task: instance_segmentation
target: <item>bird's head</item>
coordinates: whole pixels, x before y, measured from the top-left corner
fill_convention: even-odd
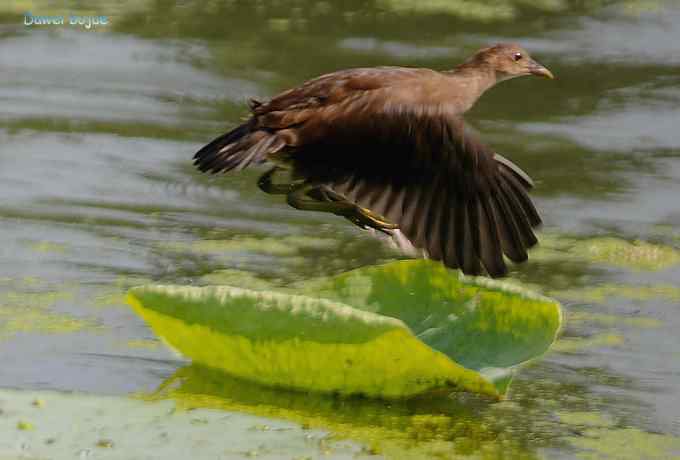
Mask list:
[[[548,69],[531,58],[528,52],[516,44],[507,44],[503,43],[480,50],[467,61],[467,63],[489,67],[496,72],[497,81],[501,81],[521,76],[532,75],[540,76],[553,79],[553,75]]]

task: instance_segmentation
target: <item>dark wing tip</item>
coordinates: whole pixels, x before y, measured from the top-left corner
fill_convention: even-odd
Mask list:
[[[249,163],[255,158],[247,156],[248,153],[258,153],[250,150],[261,138],[252,138],[254,122],[252,119],[247,122],[240,125],[228,132],[216,138],[208,144],[201,148],[193,157],[193,163],[200,171],[216,173],[225,170],[227,171],[235,168],[245,160]]]

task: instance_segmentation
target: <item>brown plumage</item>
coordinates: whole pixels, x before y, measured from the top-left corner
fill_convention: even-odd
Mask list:
[[[502,80],[525,75],[553,76],[548,70],[534,61],[517,45],[501,44],[480,51],[453,70],[442,72],[421,68],[381,67],[343,70],[318,77],[274,97],[267,102],[250,101],[252,115],[248,121],[211,142],[195,155],[195,163],[201,171],[221,172],[269,161],[277,165],[260,180],[261,188],[270,193],[288,194],[288,203],[299,209],[328,211],[344,216],[359,226],[373,228],[405,239],[429,257],[473,276],[485,272],[494,277],[507,273],[503,253],[514,262],[526,261],[527,249],[538,243],[532,229],[542,222],[527,193],[533,184],[529,176],[508,160],[495,153],[466,130],[462,116],[486,90]],[[294,181],[288,184],[273,184],[272,176],[281,168],[290,169]]]

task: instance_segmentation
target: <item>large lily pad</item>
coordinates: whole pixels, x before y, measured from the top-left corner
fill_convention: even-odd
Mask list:
[[[505,394],[514,367],[545,352],[554,341],[561,319],[559,305],[554,301],[505,284],[461,277],[437,264],[425,261],[407,261],[356,270],[339,276],[306,283],[298,288],[301,295],[280,292],[256,291],[229,286],[191,287],[169,286],[143,286],[130,290],[128,298],[135,311],[149,323],[156,333],[181,353],[197,363],[224,371],[235,376],[267,385],[317,391],[385,397],[409,396],[441,388],[455,388],[495,396]]]

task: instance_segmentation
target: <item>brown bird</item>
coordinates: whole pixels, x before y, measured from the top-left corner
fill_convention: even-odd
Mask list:
[[[298,209],[330,212],[344,217],[361,227],[379,230],[422,250],[428,258],[442,261],[449,268],[459,268],[466,274],[478,275],[485,271],[492,277],[503,276],[508,271],[502,254],[517,263],[527,260],[527,250],[538,242],[532,230],[542,222],[527,192],[534,184],[525,172],[481,142],[465,128],[463,114],[471,108],[483,93],[499,82],[519,76],[534,75],[553,78],[552,73],[532,59],[526,51],[514,44],[499,44],[482,50],[452,70],[443,72],[422,68],[383,67],[342,70],[321,76],[277,95],[267,102],[250,101],[251,116],[246,122],[214,140],[195,154],[194,162],[201,171],[217,172],[243,169],[249,165],[270,162],[276,165],[259,179],[260,189],[271,194],[285,194],[290,205]],[[291,178],[288,183],[274,183],[273,176],[287,169]]]

